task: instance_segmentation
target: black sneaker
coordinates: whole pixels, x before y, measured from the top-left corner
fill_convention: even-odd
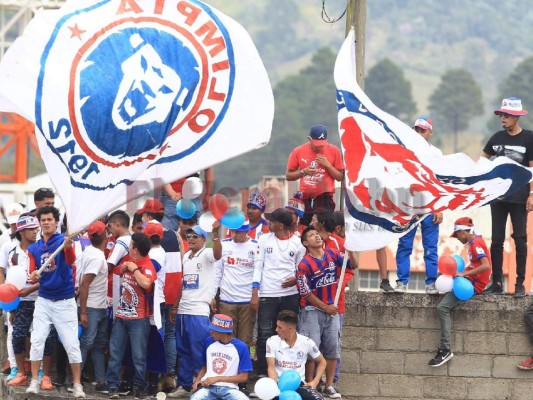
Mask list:
[[[118,394],[122,396],[128,396],[131,392],[132,394],[132,385],[127,382],[123,381],[122,381],[118,389]]]
[[[522,298],[526,296],[525,289],[526,288],[522,285],[517,285],[519,284],[515,285],[515,289],[514,298]]]
[[[148,392],[146,389],[135,388],[134,391],[134,398],[137,399],[146,399],[149,397]]]
[[[117,399],[119,398],[119,394],[117,388],[110,388],[108,392],[109,392],[109,399]]]
[[[387,294],[390,293],[395,293],[395,291],[390,284],[389,280],[387,279],[382,279],[380,285],[380,289],[379,287],[380,292]]]
[[[428,362],[428,365],[432,367],[438,367],[446,363],[447,362],[453,357],[453,353],[449,350],[442,349],[438,349],[436,356]]]
[[[502,284],[498,282],[493,282],[491,286],[483,291],[483,294],[488,295],[502,295],[504,294]]]
[[[95,391],[99,393],[109,394],[107,393],[109,393],[106,382],[104,381],[99,381],[95,386]]]

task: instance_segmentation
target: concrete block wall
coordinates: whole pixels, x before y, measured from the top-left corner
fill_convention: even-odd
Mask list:
[[[439,342],[439,323],[436,307],[443,296],[430,296],[423,294],[384,294],[372,292],[347,292],[342,343],[341,391],[344,397],[362,399],[498,399],[533,400],[533,371],[522,371],[515,366],[523,358],[533,355],[533,345],[529,343],[524,329],[523,314],[529,304],[529,298],[515,299],[510,296],[477,296],[456,308],[453,317],[452,349],[454,356],[447,364],[436,368],[429,367],[427,363],[435,355]]]

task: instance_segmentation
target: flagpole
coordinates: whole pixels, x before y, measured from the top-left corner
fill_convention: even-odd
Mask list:
[[[364,90],[364,82],[365,42],[366,23],[367,11],[367,0],[349,0],[346,12],[346,20],[345,37],[347,37],[352,27],[354,27],[355,33],[355,46],[356,50],[355,59],[356,71],[354,71],[358,85]],[[344,176],[341,182],[340,205],[340,210],[344,211],[346,188]],[[353,289],[358,290],[359,286],[359,269],[356,268],[353,281]],[[344,278],[347,257],[346,253],[341,273],[341,283]],[[337,304],[340,293],[338,290],[336,295],[335,304]]]
[[[64,241],[63,242],[49,257],[36,272],[40,275],[41,275],[43,271],[52,261],[63,249],[65,244]],[[71,239],[79,235],[82,231],[79,231],[69,236],[67,236]]]

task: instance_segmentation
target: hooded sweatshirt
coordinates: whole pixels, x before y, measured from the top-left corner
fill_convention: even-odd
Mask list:
[[[65,249],[56,256],[52,261],[44,270],[41,275],[38,296],[52,300],[58,300],[74,298],[75,294],[73,271],[72,265],[75,260],[75,254],[74,247],[70,249]],[[30,256],[30,262],[35,265],[35,270],[38,270],[55,250],[64,242],[64,235],[56,233],[45,243],[43,238],[39,239],[36,243],[32,244],[27,248]]]

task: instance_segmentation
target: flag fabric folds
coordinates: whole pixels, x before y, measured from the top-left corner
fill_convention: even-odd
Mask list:
[[[374,105],[357,84],[355,76],[355,55],[354,33],[352,29],[342,46],[336,61],[334,75],[337,91],[338,121],[345,166],[346,194],[345,198],[346,238],[346,249],[361,251],[379,249],[413,229],[428,214],[453,210],[465,210],[482,206],[510,193],[532,180],[532,169],[524,167],[507,158],[500,157],[492,161],[482,158],[477,163],[463,153],[442,156],[435,154],[425,140],[411,128]]]
[[[59,10],[41,10],[4,56],[0,65],[0,111],[15,112],[35,123],[39,147],[48,172],[68,213],[69,232],[76,232],[104,214],[129,201],[127,187],[136,181],[157,182],[152,187],[173,181],[267,144],[270,138],[274,108],[272,89],[265,68],[251,39],[242,26],[219,11],[197,0],[70,0]]]

